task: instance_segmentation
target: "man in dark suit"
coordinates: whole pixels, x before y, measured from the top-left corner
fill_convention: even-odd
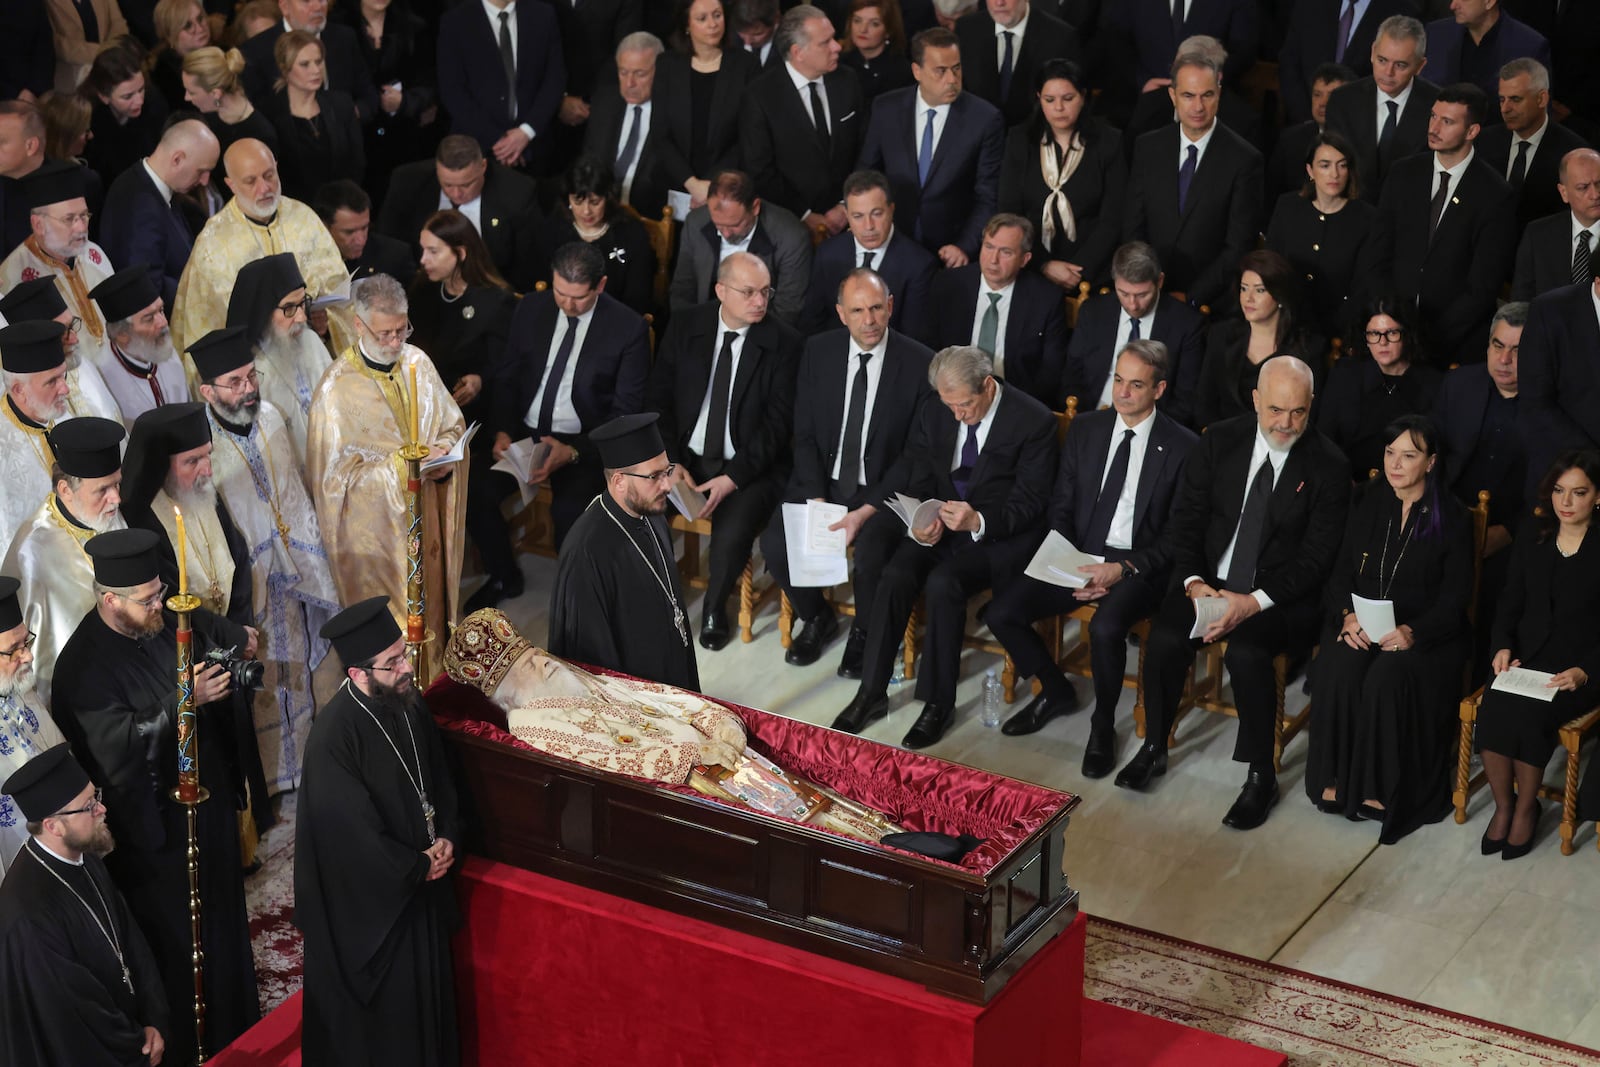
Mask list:
[[[1113,769],[1116,751],[1115,711],[1123,689],[1129,629],[1156,609],[1168,584],[1169,547],[1160,540],[1188,454],[1198,438],[1156,408],[1168,385],[1165,345],[1149,339],[1130,341],[1118,357],[1112,410],[1088,412],[1075,417],[1063,443],[1049,513],[1050,528],[1082,551],[1106,559],[1081,570],[1088,583],[1077,590],[1022,575],[999,590],[983,615],[985,622],[1015,661],[1019,677],[1038,677],[1042,692],[1002,726],[1009,737],[1035,733],[1051,719],[1077,710],[1077,696],[1032,624],[1093,602],[1096,610],[1088,624],[1095,704],[1082,772],[1089,778],[1102,778]]]
[[[828,18],[815,6],[803,4],[784,13],[774,40],[783,60],[750,82],[745,93],[740,122],[740,139],[744,162],[763,200],[786,207],[810,227],[823,227],[831,237],[847,226],[839,191],[846,176],[854,169],[866,123],[867,107],[854,71],[837,65],[840,49]]]
[[[1313,82],[1315,69],[1326,63],[1342,64],[1353,72],[1350,81],[1369,76],[1372,72],[1370,52],[1381,23],[1392,15],[1416,16],[1419,8],[1415,0],[1368,0],[1364,3],[1347,0],[1299,0],[1295,4],[1279,56],[1279,78],[1285,110],[1292,121],[1302,122],[1315,116],[1309,89]]]
[[[793,435],[794,464],[783,499],[795,503],[823,499],[850,509],[838,523],[849,543],[856,544],[863,525],[881,508],[890,491],[884,479],[906,448],[916,418],[933,399],[927,373],[933,352],[889,327],[895,301],[884,278],[870,269],[857,267],[837,287],[836,316],[845,328],[816,333],[806,344],[797,373]],[[837,615],[819,588],[795,586],[789,570],[783,509],[778,508],[761,539],[768,572],[784,590],[803,625],[785,654],[787,663],[802,666],[814,663],[838,629]],[[852,586],[859,613],[849,636],[838,673],[859,678],[866,639],[866,609],[874,602],[878,580],[893,544],[869,540],[856,549]]]
[[[1412,17],[1396,15],[1382,22],[1370,53],[1372,75],[1344,86],[1329,98],[1326,127],[1344,136],[1353,145],[1363,200],[1378,204],[1388,168],[1394,161],[1425,150],[1431,106],[1438,93],[1436,85],[1417,76],[1426,65],[1426,36],[1421,23]]]
[[[1168,127],[1175,121],[1175,110],[1171,95],[1171,78],[1157,79],[1152,87],[1139,95],[1123,131],[1124,153],[1131,158],[1138,139],[1144,134]],[[1263,154],[1266,144],[1260,111],[1251,101],[1229,84],[1223,83],[1219,89],[1216,113],[1218,122],[1243,138]],[[1215,38],[1199,35],[1186,38],[1180,47],[1180,53],[1199,52],[1209,54],[1217,67],[1221,68],[1227,61],[1227,52]]]
[[[1163,293],[1165,279],[1157,252],[1145,242],[1132,242],[1119,248],[1112,260],[1113,291],[1088,301],[1081,309],[1067,347],[1063,394],[1078,397],[1078,410],[1084,412],[1114,405],[1116,358],[1132,340],[1151,339],[1162,342],[1166,352],[1165,387],[1158,395],[1158,406],[1182,425],[1190,424],[1204,350],[1205,320],[1195,309]]]
[[[146,265],[167,310],[171,310],[177,284],[190,255],[194,239],[179,205],[173,202],[173,194],[186,194],[205,181],[219,160],[220,146],[216,137],[204,123],[194,119],[175,122],[165,131],[153,152],[140,163],[121,173],[108,190],[102,213],[100,243],[114,265]]]
[[[726,20],[735,43],[749,54],[764,71],[782,64],[784,54],[775,47],[775,36],[780,17],[778,0],[731,0],[726,6]]]
[[[1219,305],[1233,282],[1239,258],[1251,248],[1257,233],[1262,201],[1263,163],[1259,152],[1216,119],[1222,75],[1212,55],[1188,51],[1174,60],[1170,93],[1180,121],[1141,137],[1135,146],[1123,224],[1123,241],[1143,240],[1155,247],[1172,288],[1193,304]]]
[[[1517,229],[1524,230],[1531,221],[1562,210],[1562,201],[1557,187],[1561,162],[1570,151],[1588,147],[1584,139],[1549,117],[1549,73],[1540,63],[1531,59],[1516,59],[1502,67],[1499,83],[1498,110],[1503,123],[1487,127],[1476,142],[1481,159],[1507,181],[1517,195]]]
[[[1106,14],[1106,27],[1131,43],[1134,61],[1133,78],[1126,79],[1141,92],[1156,88],[1168,78],[1182,40],[1193,35],[1207,35],[1221,42],[1229,56],[1225,73],[1229,81],[1238,81],[1257,59],[1259,48],[1259,15],[1256,0],[1186,0],[1182,18],[1175,17],[1175,5],[1167,0],[1132,0],[1114,5]]]
[[[1263,362],[1254,396],[1256,413],[1213,424],[1190,456],[1174,511],[1162,535],[1172,555],[1173,581],[1155,617],[1146,648],[1143,677],[1147,740],[1115,779],[1118,786],[1141,790],[1166,771],[1168,737],[1197,644],[1227,639],[1224,663],[1231,678],[1239,724],[1233,759],[1249,766],[1246,785],[1222,822],[1242,831],[1263,824],[1279,796],[1274,765],[1274,726],[1277,709],[1273,656],[1310,647],[1322,617],[1322,593],[1342,538],[1350,490],[1348,460],[1308,422],[1314,395],[1311,369],[1293,356],[1283,356]],[[1195,640],[1190,637],[1202,598],[1224,610]]]
[[[1534,221],[1527,228],[1518,247],[1511,294],[1513,300],[1526,301],[1553,289],[1585,280],[1600,246],[1600,152],[1585,148],[1572,151],[1561,161],[1558,176],[1558,191],[1565,207],[1557,213]]]
[[[1559,454],[1570,449],[1600,448],[1600,360],[1600,315],[1594,302],[1600,299],[1600,283],[1592,278],[1589,282],[1562,287],[1536,297],[1530,304],[1520,352],[1518,418],[1527,455],[1527,487],[1529,494]]]
[[[1264,202],[1269,216],[1282,193],[1300,190],[1307,179],[1306,160],[1315,139],[1325,128],[1328,101],[1336,90],[1356,79],[1350,68],[1337,64],[1329,63],[1317,67],[1312,76],[1310,96],[1311,118],[1281,130],[1268,159],[1265,174]]]
[[[417,263],[408,244],[384,234],[372,232],[371,199],[359,185],[347,179],[340,179],[323,184],[315,193],[311,205],[328,229],[354,282],[376,274],[386,274],[408,284],[417,271]]]
[[[720,264],[735,252],[748,251],[766,264],[773,293],[769,314],[788,325],[797,322],[803,308],[812,262],[812,241],[810,232],[791,212],[757,198],[753,181],[742,171],[722,171],[710,183],[707,202],[686,216],[677,262],[669,289],[669,303],[674,312],[687,309],[713,298]]]
[[[916,85],[884,93],[875,101],[859,168],[879,171],[889,178],[905,229],[950,268],[965,266],[978,251],[983,227],[996,208],[1005,134],[1002,116],[993,106],[962,89],[962,60],[957,37],[939,27],[919,34],[912,40],[911,55]]]
[[[963,58],[963,80],[965,89],[1000,109],[1007,127],[1023,122],[1032,114],[1036,101],[1034,86],[1035,74],[1046,59],[1059,58],[1081,63],[1082,53],[1078,33],[1073,27],[1028,0],[986,0],[983,8],[959,20],[955,29]]]
[[[668,182],[662,167],[659,144],[661,128],[653,105],[656,61],[664,49],[659,39],[641,30],[620,41],[615,54],[617,80],[594,88],[585,135],[584,151],[598,159],[611,161],[617,182],[619,200],[648,217],[659,217],[666,203]]]
[[[613,418],[642,411],[651,356],[643,317],[605,293],[605,255],[591,244],[573,241],[554,252],[550,290],[530,294],[519,303],[511,324],[510,339],[493,388],[494,445],[481,473],[475,469],[469,488],[484,482],[479,523],[471,531],[491,579],[485,590],[501,582],[498,596],[515,596],[522,585],[498,506],[508,491],[507,476],[492,476],[487,471],[515,441],[530,437],[550,448],[547,457],[529,479],[529,484],[548,484],[552,493],[551,514],[557,548],[590,501],[605,487],[598,451],[590,445],[585,434]]]
[[[552,142],[566,78],[560,34],[552,7],[542,3],[512,5],[510,0],[486,0],[482,3],[460,3],[445,11],[438,28],[437,69],[439,97],[451,119],[451,132],[472,137],[502,165],[515,166],[554,163]],[[493,22],[487,14],[485,4],[498,10]]]
[[[1556,101],[1574,113],[1566,120],[1592,140],[1600,138],[1600,65],[1592,61],[1600,51],[1600,5],[1564,0],[1506,0],[1508,9],[1551,43],[1552,92]]]
[[[576,126],[594,117],[585,102],[593,102],[595,93],[605,87],[615,47],[629,35],[643,30],[644,0],[546,0],[554,10],[561,41],[566,78],[565,91],[560,108],[562,122]]]
[[[241,80],[248,96],[257,107],[263,107],[273,95],[280,75],[274,49],[278,38],[293,28],[318,36],[324,47],[324,61],[328,88],[346,93],[353,99],[364,123],[379,113],[379,99],[376,86],[364,59],[354,30],[341,23],[329,21],[327,0],[278,0],[284,19],[239,45],[246,64]]]
[[[977,262],[941,273],[934,278],[931,294],[934,317],[933,345],[940,349],[957,345],[975,345],[989,354],[997,377],[1055,411],[1062,406],[1062,370],[1066,347],[1065,313],[1059,289],[1036,272],[1023,270],[1031,258],[1033,227],[1030,219],[1002,212],[987,223]]]
[[[1477,342],[1492,313],[1500,287],[1509,274],[1516,241],[1514,194],[1505,182],[1473,154],[1473,144],[1479,132],[1485,97],[1475,86],[1460,82],[1439,91],[1429,126],[1429,152],[1398,161],[1391,170],[1380,206],[1380,218],[1393,242],[1393,288],[1401,300],[1414,301],[1432,336],[1432,355],[1441,363],[1477,358]]]
[[[925,604],[926,638],[914,696],[925,705],[901,743],[916,750],[937,743],[952,721],[969,597],[1008,580],[1025,566],[1042,529],[1056,465],[1056,422],[1049,410],[1022,391],[997,382],[988,354],[973,345],[943,349],[930,364],[929,379],[940,402],[925,404],[902,460],[886,479],[886,489],[920,499],[943,501],[935,517],[907,533],[906,523],[888,509],[869,520],[857,539],[858,558],[887,559],[868,613],[860,688],[832,725],[853,734],[887,713],[891,666],[908,619],[920,595]]]
[[[939,263],[932,254],[907,236],[896,234],[892,190],[886,176],[874,171],[857,171],[844,182],[844,200],[849,230],[824,241],[816,250],[801,323],[802,332],[811,334],[831,328],[831,322],[837,321],[836,300],[839,285],[853,269],[868,268],[880,275],[894,300],[890,328],[925,343],[932,334],[933,315],[928,292]]]
[[[1453,17],[1438,19],[1427,24],[1434,80],[1439,84],[1466,82],[1477,85],[1491,100],[1495,94],[1501,69],[1512,60],[1529,57],[1549,69],[1551,54],[1549,42],[1535,30],[1504,12],[1500,0],[1453,0],[1451,7]]]
[[[726,646],[729,634],[726,600],[735,588],[756,539],[779,502],[790,469],[795,377],[801,342],[800,334],[768,314],[772,277],[764,261],[743,250],[730,255],[719,264],[714,301],[676,312],[658,349],[648,386],[647,409],[659,412],[668,457],[677,467],[680,481],[688,482],[707,498],[702,517],[712,518],[707,585],[700,635],[701,646],[714,651]]]
[[[537,190],[534,179],[502,165],[489,163],[476,140],[459,133],[443,137],[434,158],[405,164],[394,172],[379,216],[378,231],[410,245],[414,255],[420,255],[419,237],[424,224],[435,211],[453,208],[466,216],[477,228],[498,271],[517,292],[529,292],[545,272],[536,240],[542,220],[537,204]]]

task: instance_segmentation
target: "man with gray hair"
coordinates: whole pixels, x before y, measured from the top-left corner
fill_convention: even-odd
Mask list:
[[[1517,222],[1520,231],[1533,221],[1561,211],[1564,205],[1558,189],[1561,162],[1569,152],[1588,147],[1584,139],[1549,117],[1550,81],[1548,69],[1534,58],[1518,58],[1504,65],[1498,73],[1498,109],[1502,124],[1487,125],[1475,144],[1480,158],[1508,182],[1517,194]]]
[[[406,341],[412,333],[405,290],[393,277],[379,274],[361,280],[354,288],[353,313],[358,339],[332,363],[313,392],[309,418],[306,477],[340,602],[348,605],[382,593],[395,605],[405,605],[407,580],[405,470],[395,457],[405,445],[422,444],[437,458],[452,450],[467,430],[460,410],[429,356]],[[458,618],[468,466],[456,461],[424,471],[419,506],[423,524],[423,559],[428,631],[442,636]]]
[[[654,88],[657,59],[665,49],[659,37],[641,30],[623,37],[615,50],[616,84],[607,83],[594,90],[584,141],[584,153],[611,162],[620,200],[646,216],[660,216],[665,205],[668,182],[662,169],[659,143],[664,121],[654,110]]]
[[[936,22],[943,29],[954,31],[957,23],[960,19],[977,11],[980,5],[980,0],[932,0]]]
[[[935,744],[952,723],[969,597],[1021,573],[1038,542],[1056,469],[1056,421],[1050,410],[1022,390],[997,381],[989,354],[975,346],[955,346],[940,351],[929,366],[928,379],[941,403],[925,405],[914,422],[906,451],[882,482],[887,500],[901,494],[937,505],[936,512],[925,517],[919,507],[912,528],[890,508],[871,516],[858,535],[858,558],[887,559],[871,605],[857,604],[867,617],[860,689],[831,725],[855,734],[888,712],[887,690],[897,647],[919,596],[925,603],[926,636],[914,697],[925,704],[901,743],[915,750]]]
[[[188,400],[185,370],[174,349],[162,298],[143,262],[118,271],[90,292],[106,320],[106,345],[89,354],[120,410],[124,423],[130,427],[140,414],[160,405]]]
[[[811,228],[823,228],[830,237],[844,230],[847,220],[840,193],[843,183],[856,166],[866,125],[867,107],[854,70],[839,67],[840,46],[827,14],[815,5],[801,4],[783,14],[773,41],[781,62],[749,83],[744,99],[740,122],[740,139],[745,167],[754,178],[759,195],[790,210]]]
[[[1425,150],[1432,104],[1438,95],[1438,85],[1418,76],[1427,65],[1427,35],[1421,22],[1407,15],[1393,15],[1381,23],[1370,52],[1372,74],[1340,87],[1328,100],[1325,128],[1346,137],[1354,148],[1362,199],[1377,204],[1391,162]]]
[[[1117,786],[1141,791],[1167,770],[1167,744],[1187,675],[1199,645],[1226,640],[1223,660],[1232,682],[1239,724],[1233,759],[1249,766],[1245,786],[1222,822],[1241,831],[1262,825],[1278,799],[1274,743],[1278,707],[1273,660],[1278,653],[1308,650],[1322,618],[1322,593],[1342,538],[1351,488],[1348,461],[1334,444],[1309,424],[1314,392],[1312,369],[1293,356],[1277,356],[1262,363],[1253,395],[1256,412],[1212,424],[1191,454],[1163,540],[1172,550],[1172,581],[1155,616],[1146,646],[1143,676],[1146,717],[1145,743],[1116,777]],[[1200,626],[1200,638],[1190,638],[1202,609],[1220,608],[1221,615]]]

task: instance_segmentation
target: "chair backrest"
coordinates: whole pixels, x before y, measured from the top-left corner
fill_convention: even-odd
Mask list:
[[[1065,398],[1064,411],[1054,412],[1057,422],[1057,432],[1058,444],[1063,441],[1077,413],[1078,403],[1078,397],[1069,395]]]
[[[670,279],[670,268],[676,239],[677,227],[674,223],[674,212],[670,206],[664,206],[660,220],[643,216],[632,205],[623,204],[623,208],[643,225],[656,260],[656,266],[653,282],[654,300],[657,306],[666,306]]]
[[[1081,281],[1075,293],[1069,293],[1064,298],[1064,311],[1067,329],[1075,329],[1079,312],[1083,303],[1088,299],[1092,287],[1088,281]]]
[[[1489,522],[1489,511],[1490,493],[1486,490],[1479,490],[1477,503],[1469,509],[1473,531],[1473,570],[1472,589],[1468,607],[1468,618],[1471,625],[1476,626],[1482,579],[1482,574]]]

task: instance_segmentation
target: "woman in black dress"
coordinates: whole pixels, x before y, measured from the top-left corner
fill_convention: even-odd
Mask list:
[[[160,139],[168,108],[160,94],[149,87],[143,68],[144,53],[141,46],[131,38],[122,38],[97,54],[79,92],[92,106],[91,137],[85,149],[85,160],[108,188],[118,175],[150,154]]]
[[[723,0],[680,0],[670,49],[657,59],[657,100],[662,123],[659,150],[668,188],[687,191],[695,208],[705,201],[710,179],[719,171],[740,166],[738,123],[745,84],[760,72],[753,58],[740,48],[723,46],[727,35]]]
[[[1388,295],[1368,301],[1352,321],[1352,345],[1330,371],[1325,389],[1317,399],[1313,414],[1318,428],[1338,445],[1350,461],[1353,481],[1367,481],[1371,470],[1380,466],[1386,443],[1385,428],[1401,415],[1431,412],[1442,377],[1439,371],[1425,363],[1418,339],[1413,309],[1405,302]]]
[[[238,49],[229,49],[225,54],[219,47],[207,46],[193,51],[184,58],[182,79],[185,99],[200,114],[202,119],[217,137],[223,154],[236,141],[248,138],[260,140],[276,154],[278,149],[277,134],[271,122],[254,108],[240,82],[240,76],[247,63]],[[224,195],[228,195],[224,184],[218,181]]]
[[[881,93],[913,84],[914,79],[907,53],[908,41],[898,0],[850,0],[845,20],[840,64],[855,70],[868,105]]]
[[[1445,490],[1435,427],[1423,416],[1404,416],[1385,427],[1384,479],[1374,479],[1357,491],[1347,521],[1343,544],[1327,586],[1328,623],[1318,652],[1305,785],[1308,796],[1322,811],[1381,821],[1380,843],[1389,844],[1450,811],[1457,702],[1471,638],[1465,620],[1472,583],[1472,533],[1467,510]],[[1368,633],[1357,618],[1353,596],[1390,602],[1396,626],[1387,633]]]
[[[382,203],[391,170],[403,163],[433,155],[439,137],[434,42],[423,19],[414,12],[407,0],[359,0],[334,6],[330,14],[346,23],[355,32],[365,64],[379,95],[379,111],[362,126],[368,178],[365,187],[375,202]]]
[[[1499,852],[1504,860],[1519,858],[1531,851],[1540,815],[1538,791],[1561,725],[1600,702],[1600,539],[1588,540],[1600,498],[1600,456],[1589,450],[1563,454],[1540,482],[1534,516],[1513,541],[1508,579],[1499,602],[1491,631],[1492,671],[1498,676],[1514,666],[1549,673],[1555,699],[1548,702],[1487,687],[1477,714],[1476,739],[1496,808],[1480,844],[1484,856]],[[1592,787],[1585,781],[1584,796],[1592,795]],[[1585,804],[1586,818],[1594,810]]]
[[[1016,213],[1031,220],[1039,237],[1030,265],[1062,289],[1076,294],[1080,280],[1099,285],[1109,279],[1111,257],[1118,243],[1127,173],[1118,130],[1087,114],[1091,96],[1081,68],[1070,60],[1050,59],[1040,66],[1034,84],[1038,104],[1031,120],[1011,130],[1007,139],[999,193],[999,211]]]
[[[319,186],[336,179],[348,179],[360,184],[365,172],[364,146],[355,105],[348,93],[323,88],[325,75],[324,46],[318,38],[304,31],[292,30],[280,36],[274,46],[274,56],[281,75],[278,89],[263,109],[276,130],[280,148],[277,156],[284,195],[310,202]]]
[[[616,195],[616,183],[611,167],[592,156],[578,156],[567,169],[563,178],[563,197],[543,223],[540,234],[541,261],[548,264],[554,251],[569,242],[582,241],[594,245],[606,255],[606,292],[642,315],[653,312],[656,259],[643,224],[619,204]]]
[[[1276,203],[1266,234],[1266,247],[1284,256],[1303,277],[1307,298],[1305,310],[1309,327],[1329,336],[1341,336],[1348,323],[1348,308],[1360,304],[1373,278],[1387,277],[1388,269],[1376,206],[1360,199],[1361,180],[1352,147],[1340,134],[1324,131],[1313,140],[1306,161],[1306,181],[1301,191],[1283,194]]]
[[[197,0],[160,0],[153,9],[152,17],[158,41],[146,64],[151,83],[170,104],[182,99],[185,94],[181,77],[184,59],[190,52],[211,44],[210,25],[202,4]]]
[[[1202,429],[1214,422],[1254,411],[1252,396],[1262,362],[1279,355],[1294,355],[1308,364],[1320,384],[1325,361],[1325,341],[1301,329],[1298,313],[1299,291],[1290,265],[1276,253],[1260,250],[1248,253],[1240,260],[1239,304],[1242,318],[1221,321],[1210,328],[1194,408],[1196,425]]]

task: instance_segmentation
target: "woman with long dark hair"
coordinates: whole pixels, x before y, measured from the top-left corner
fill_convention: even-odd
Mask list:
[[[88,166],[97,173],[107,189],[118,175],[150,154],[159,141],[168,110],[167,102],[148,83],[143,67],[145,55],[142,45],[129,36],[110,44],[96,55],[78,92],[92,105],[91,136],[85,150],[85,159]]]
[[[1325,339],[1302,330],[1297,309],[1301,294],[1292,268],[1279,254],[1259,249],[1246,254],[1240,261],[1239,302],[1240,318],[1221,321],[1210,328],[1194,409],[1196,428],[1203,428],[1214,422],[1254,411],[1252,398],[1262,362],[1279,355],[1293,355],[1307,363],[1320,383],[1325,362]]]
[[[1417,328],[1414,305],[1387,294],[1366,301],[1353,318],[1346,353],[1330,370],[1326,386],[1314,407],[1316,426],[1340,447],[1350,461],[1353,481],[1366,481],[1371,470],[1379,466],[1386,445],[1385,428],[1402,415],[1431,412],[1443,375],[1426,363]]]
[[[1513,541],[1508,575],[1491,630],[1492,671],[1496,676],[1515,666],[1550,673],[1554,699],[1545,701],[1487,687],[1477,714],[1476,739],[1496,808],[1480,844],[1483,855],[1500,854],[1503,860],[1517,859],[1531,851],[1540,815],[1538,792],[1545,768],[1557,746],[1560,726],[1600,702],[1600,539],[1588,540],[1600,502],[1600,454],[1587,450],[1562,454],[1539,483],[1534,514]],[[1593,804],[1585,803],[1585,817],[1593,817]],[[1592,796],[1592,787],[1585,781],[1585,798]]]
[[[1381,821],[1380,842],[1391,843],[1451,810],[1450,784],[1455,752],[1455,713],[1471,641],[1466,618],[1472,583],[1472,531],[1466,509],[1448,493],[1439,461],[1437,430],[1427,418],[1409,414],[1387,425],[1382,475],[1357,491],[1351,506],[1342,547],[1327,586],[1328,623],[1318,652],[1305,784],[1308,796],[1322,811]],[[1356,609],[1356,598],[1389,603],[1395,626],[1379,634],[1364,628]]]

